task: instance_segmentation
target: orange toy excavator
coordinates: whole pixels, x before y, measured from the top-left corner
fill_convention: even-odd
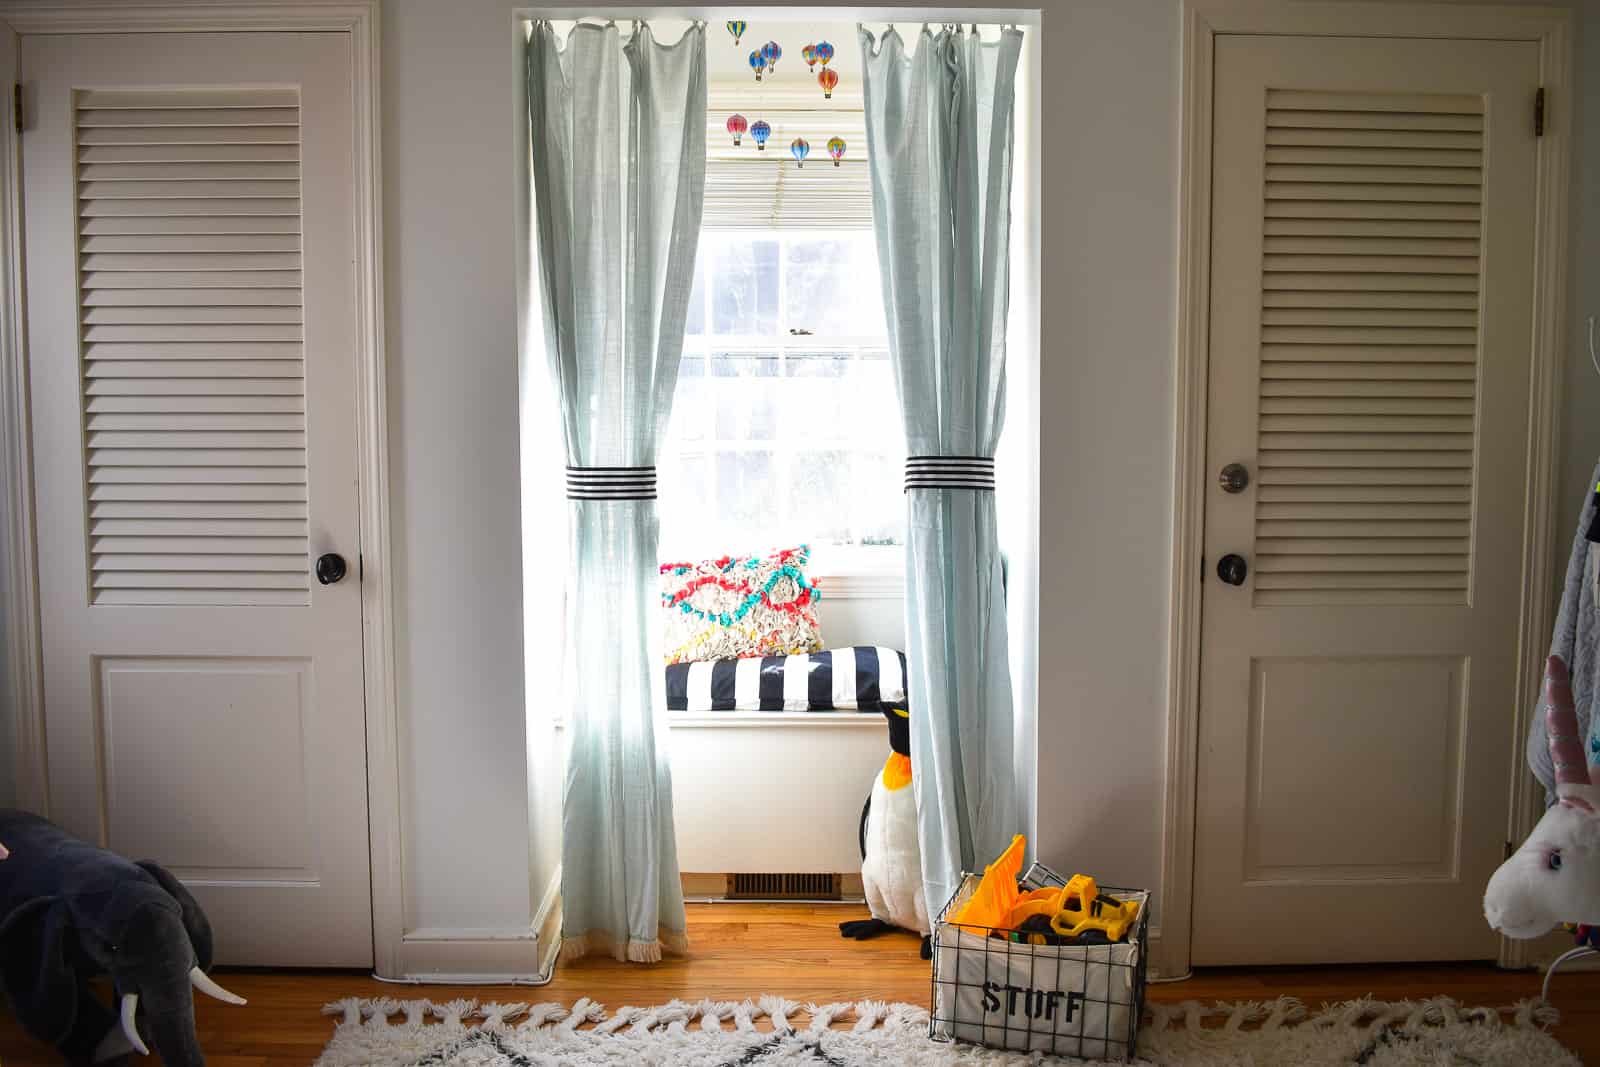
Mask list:
[[[952,924],[971,933],[985,936],[992,930],[1009,928],[1007,924],[1013,908],[1019,903],[1020,895],[1017,882],[1021,871],[1026,838],[1019,834],[995,862],[986,867],[984,876],[970,898],[951,918]]]
[[[1096,931],[1112,942],[1121,940],[1140,912],[1139,901],[1123,901],[1100,892],[1093,877],[1077,873],[1064,885],[1039,888],[1024,892],[1017,887],[1026,839],[1018,834],[1002,855],[989,867],[968,901],[951,917],[951,923],[964,931],[982,936],[1020,931],[1012,940],[1022,939],[1034,944],[1056,944],[1062,941],[1047,941],[1048,936],[1069,940]]]

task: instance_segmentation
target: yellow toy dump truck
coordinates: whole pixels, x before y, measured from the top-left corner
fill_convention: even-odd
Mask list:
[[[1056,944],[1080,938],[1117,942],[1123,939],[1139,914],[1139,901],[1124,901],[1100,892],[1092,875],[1076,874],[1063,886],[1020,892],[1016,880],[1021,862],[1024,839],[1018,834],[1004,854],[987,867],[983,879],[967,903],[952,918],[953,924],[975,933],[1004,937],[1010,931],[1016,932],[1011,939],[1034,944]]]

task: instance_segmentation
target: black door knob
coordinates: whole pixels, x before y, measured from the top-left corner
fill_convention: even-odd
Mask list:
[[[330,585],[338,582],[345,577],[347,570],[346,562],[342,556],[336,553],[322,554],[316,561],[314,570],[318,581],[324,585]]]
[[[1229,585],[1238,586],[1243,584],[1248,574],[1248,566],[1246,561],[1241,555],[1230,553],[1219,559],[1216,570],[1220,580]]]

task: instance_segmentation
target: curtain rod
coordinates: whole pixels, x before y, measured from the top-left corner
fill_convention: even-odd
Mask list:
[[[1043,20],[1040,8],[911,7],[849,6],[825,7],[734,7],[631,5],[614,3],[602,6],[528,6],[515,9],[515,17],[528,20],[576,21],[581,19],[646,20],[654,19],[699,20],[715,23],[730,18],[750,20],[752,16],[774,23],[796,24],[820,21],[882,23],[977,23],[985,25],[1039,26]]]

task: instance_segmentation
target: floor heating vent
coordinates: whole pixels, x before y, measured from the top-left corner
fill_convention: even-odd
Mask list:
[[[728,899],[739,900],[839,900],[843,898],[843,880],[841,874],[815,873],[731,873],[727,874],[726,895]]]

